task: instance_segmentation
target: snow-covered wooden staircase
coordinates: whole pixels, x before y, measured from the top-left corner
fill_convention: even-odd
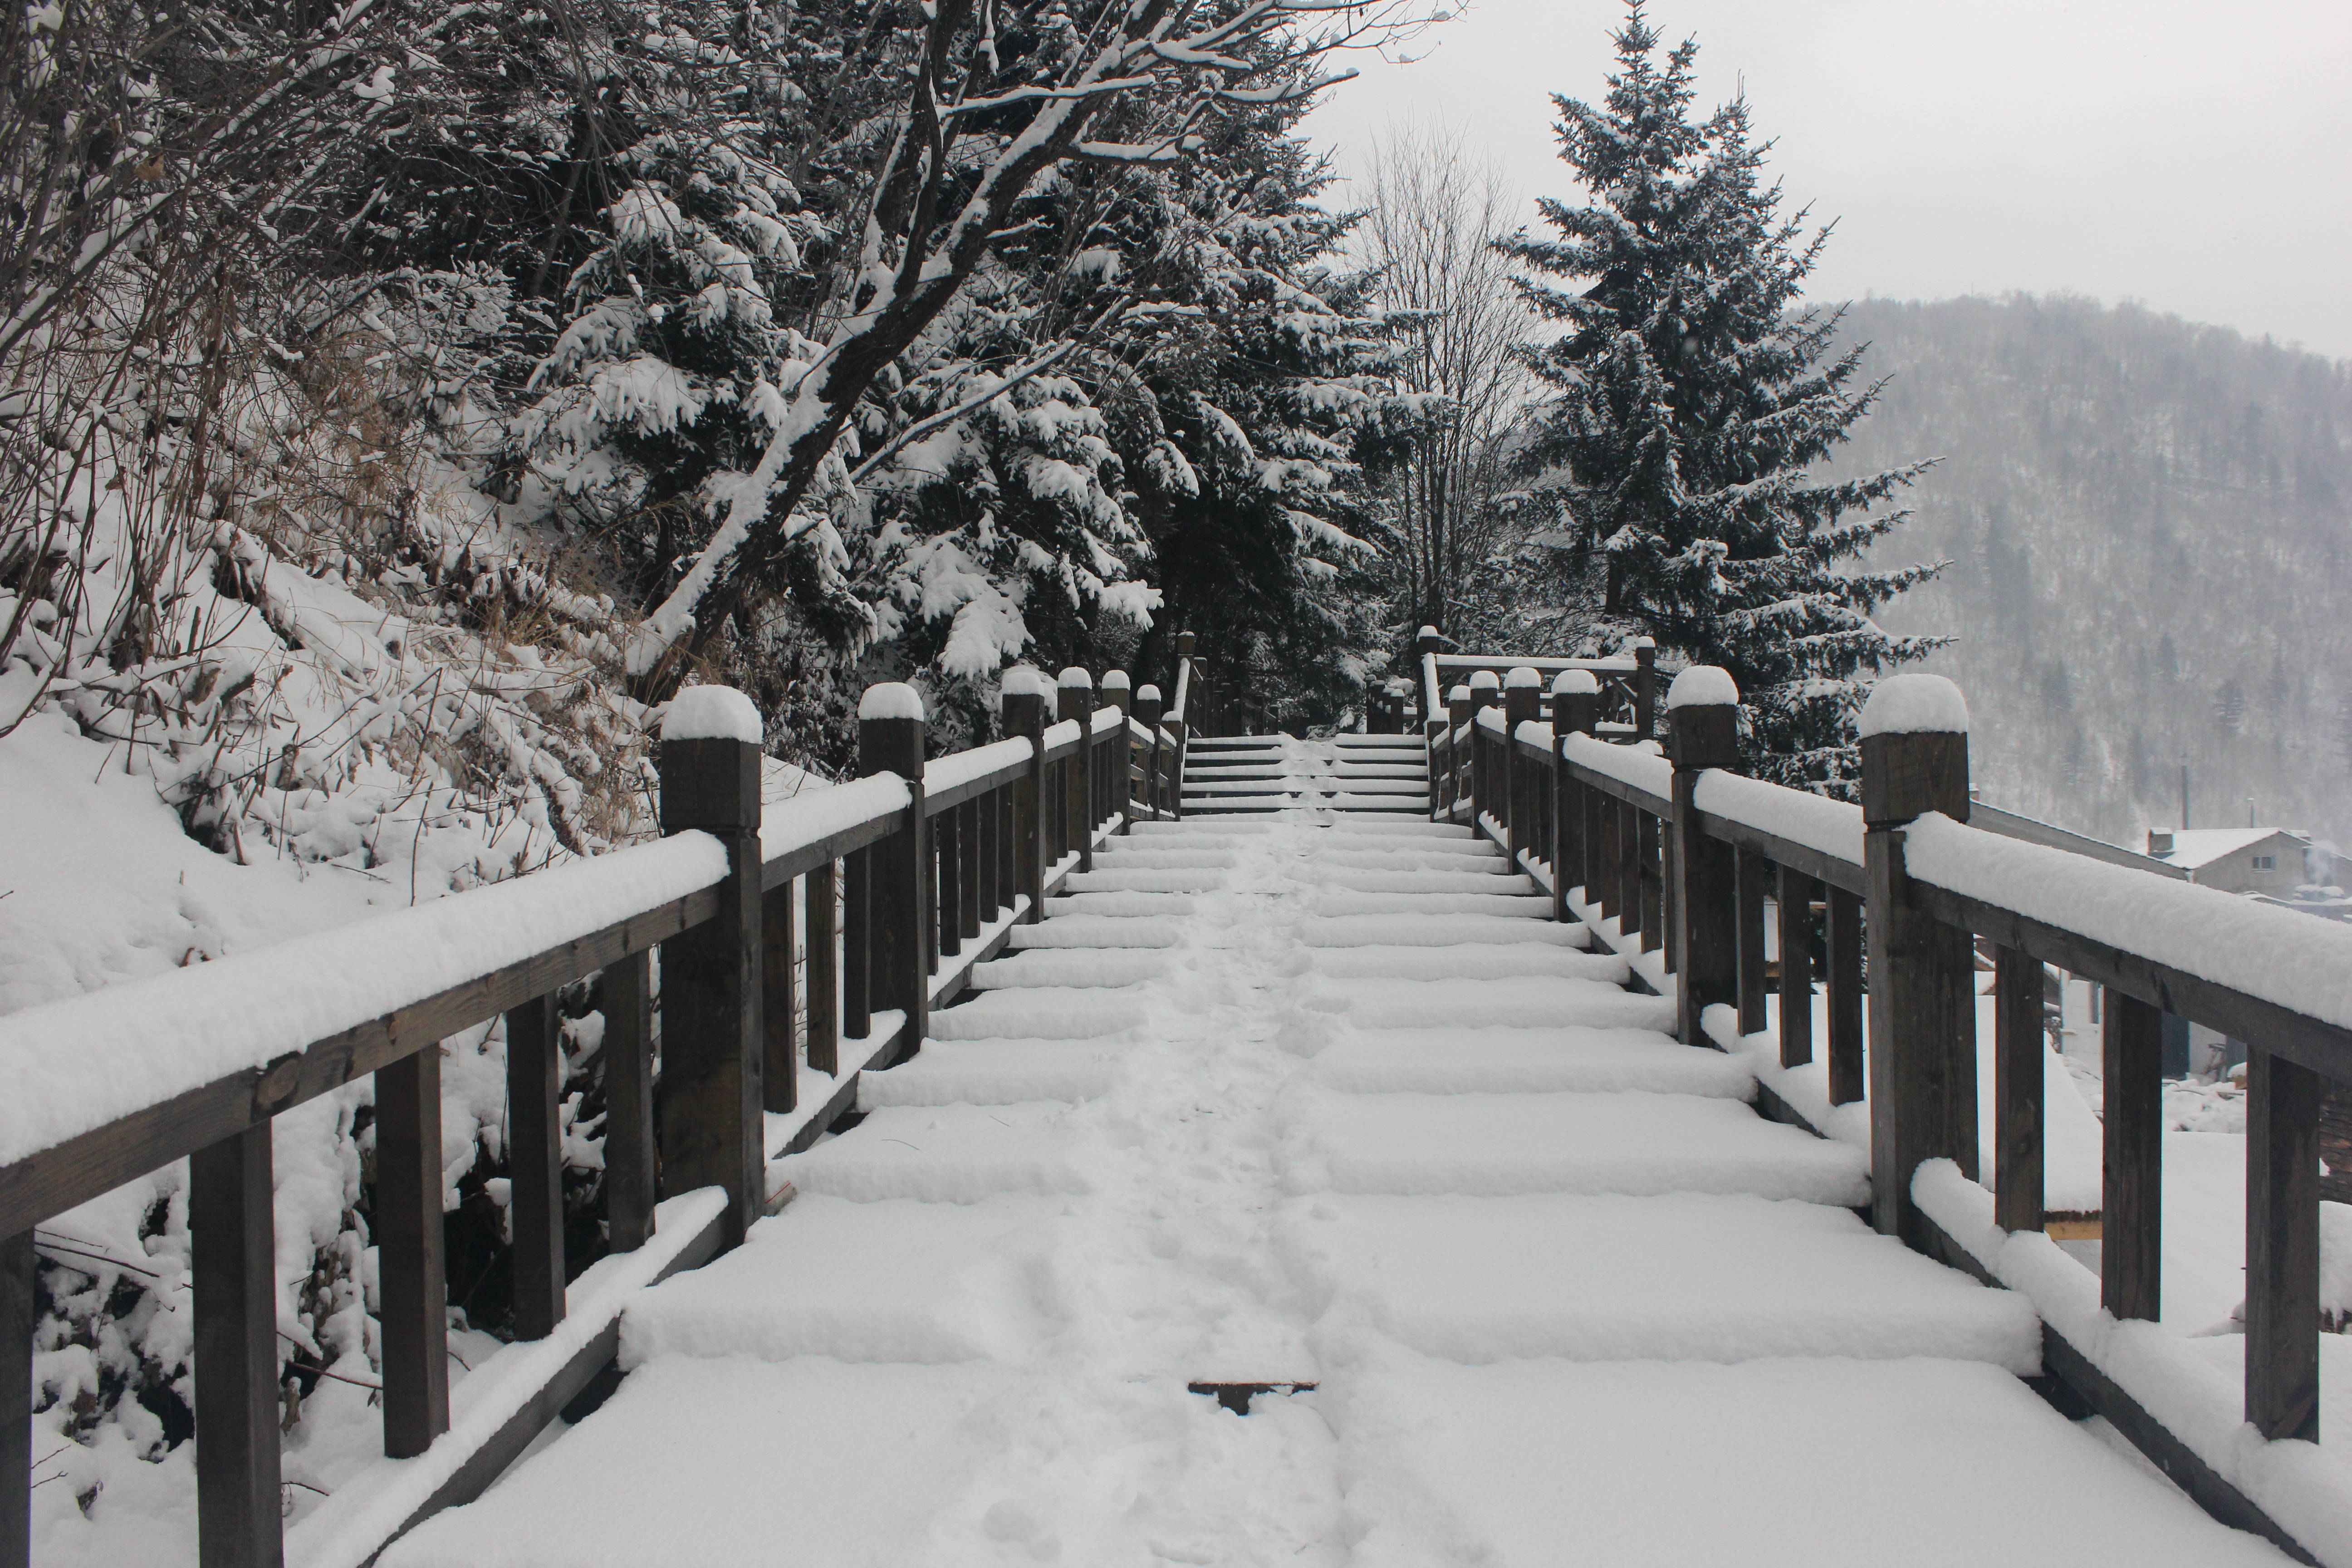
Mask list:
[[[971,999],[935,1014],[920,1054],[862,1080],[860,1122],[782,1162],[800,1195],[734,1252],[641,1295],[623,1319],[619,1393],[474,1503],[434,1517],[383,1554],[385,1568],[565,1568],[701,1563],[1432,1565],[1976,1563],[2279,1563],[2269,1545],[2225,1530],[2029,1392],[2042,1331],[2032,1307],[1877,1235],[1851,1211],[1869,1194],[1864,1154],[1757,1114],[1747,1058],[1675,1041],[1674,1003],[1628,988],[1628,961],[1601,950],[1466,826],[1298,810],[1136,826],[976,973]]]
[[[1188,749],[1182,782],[1183,808],[1187,815],[1263,813],[1304,806],[1351,813],[1411,813],[1426,816],[1429,805],[1426,751],[1418,737],[1401,735],[1340,735],[1326,741],[1302,741],[1279,735],[1193,739]]]

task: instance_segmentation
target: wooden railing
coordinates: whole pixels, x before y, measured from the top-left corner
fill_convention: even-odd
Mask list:
[[[1587,920],[1656,989],[1675,994],[1681,1039],[1731,1049],[1766,1029],[1769,988],[1780,991],[1776,1060],[1785,1069],[1814,1061],[1811,910],[1823,906],[1827,962],[1826,1098],[1800,1107],[1759,1089],[1767,1111],[1821,1130],[1832,1108],[1867,1101],[1874,1226],[1984,1279],[2025,1290],[2042,1315],[2053,1396],[2107,1417],[2210,1512],[2312,1560],[2294,1539],[2352,1502],[2352,1485],[2315,1500],[2294,1441],[2317,1439],[2319,1361],[2317,1111],[2326,1079],[2352,1079],[2352,929],[1970,825],[1966,704],[1941,678],[1906,675],[1881,682],[1864,713],[1860,806],[1742,777],[1738,697],[1722,670],[1685,670],[1669,695],[1666,747],[1601,739],[1600,683],[1572,666],[1551,680],[1548,717],[1540,673],[1497,658],[1508,673],[1428,729],[1434,816],[1472,824],[1550,892],[1558,918]],[[2242,1410],[2204,1409],[2165,1368],[2187,1353],[2151,1326],[2159,1310],[2161,1154],[2160,1014],[2169,1012],[2249,1042],[2245,1336]],[[2044,964],[2105,987],[2103,1242],[2095,1302],[2085,1274],[2043,1232]],[[1993,949],[1995,1108],[1990,1194],[1979,1184],[1974,956],[1979,938]],[[1778,941],[1767,942],[1766,902],[1778,905]],[[2240,1415],[2267,1443],[2241,1440]]]
[[[923,708],[910,687],[872,688],[860,709],[860,780],[762,806],[758,718],[747,698],[702,688],[677,704],[658,753],[663,839],[278,946],[0,1017],[0,1331],[18,1344],[0,1379],[0,1568],[27,1564],[36,1226],[151,1170],[189,1158],[200,1559],[205,1568],[253,1568],[282,1561],[272,1145],[275,1117],[364,1074],[374,1074],[373,1238],[379,1258],[383,1452],[424,1459],[385,1480],[399,1496],[367,1500],[319,1559],[360,1563],[420,1517],[475,1496],[613,1361],[621,1296],[571,1282],[564,1245],[558,991],[591,982],[604,1019],[604,1215],[617,1281],[640,1286],[735,1245],[768,1205],[767,1161],[813,1141],[855,1105],[857,1073],[888,1065],[920,1045],[931,1005],[948,1001],[1111,830],[1176,813],[1184,745],[1182,676],[1175,719],[1161,723],[1158,691],[1070,668],[1049,695],[1034,670],[1006,672],[1001,742],[927,762]],[[499,1383],[506,1402],[450,1432],[439,1041],[502,1016],[506,1025],[515,1336],[554,1347]],[[660,949],[660,1093],[655,1092],[653,951]],[[770,1113],[793,1117],[782,1148],[768,1147]],[[803,1051],[822,1103],[799,1104]]]

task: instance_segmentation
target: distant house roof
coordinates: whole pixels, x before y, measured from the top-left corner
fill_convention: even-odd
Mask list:
[[[2174,830],[2169,836],[2170,847],[2155,853],[2155,858],[2192,870],[2276,837],[2286,837],[2300,844],[2300,837],[2284,829],[2258,827]]]

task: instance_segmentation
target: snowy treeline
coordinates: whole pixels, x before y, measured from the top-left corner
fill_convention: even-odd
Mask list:
[[[2305,828],[2352,846],[2352,653],[2343,607],[2352,601],[2352,365],[2131,306],[2109,308],[2084,299],[2013,297],[1917,304],[1870,299],[1851,306],[1842,331],[1894,378],[1842,461],[1864,470],[1907,453],[1944,455],[1916,489],[1918,546],[1954,563],[1889,612],[1896,626],[1958,635],[1931,666],[1959,679],[1971,697],[1977,774],[1990,800],[2137,847],[2147,828],[2178,826],[2179,763],[2188,763],[2197,826],[2243,826],[2250,796],[2263,825]]]

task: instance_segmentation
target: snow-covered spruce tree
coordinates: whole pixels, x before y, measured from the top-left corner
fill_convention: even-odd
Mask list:
[[[1856,382],[1861,350],[1828,353],[1838,315],[1796,304],[1828,234],[1780,216],[1780,187],[1765,184],[1745,102],[1733,101],[1702,122],[1690,116],[1695,40],[1664,54],[1638,0],[1630,0],[1607,96],[1598,106],[1559,96],[1561,153],[1592,205],[1539,204],[1554,236],[1514,237],[1507,251],[1537,276],[1520,280],[1524,295],[1561,333],[1528,350],[1529,366],[1551,387],[1529,455],[1561,507],[1563,531],[1548,563],[1566,631],[1597,644],[1640,633],[1690,661],[1724,665],[1740,683],[1760,773],[1780,782],[1849,794],[1858,763],[1852,727],[1871,672],[1921,657],[1943,639],[1891,636],[1872,619],[1873,611],[1940,566],[1870,570],[1858,558],[1910,514],[1883,506],[1925,463],[1822,484],[1807,475],[1870,409],[1880,385]]]
[[[1393,331],[1370,301],[1369,279],[1334,268],[1347,220],[1315,205],[1328,179],[1318,157],[1291,132],[1297,112],[1283,106],[1229,125],[1221,152],[1171,188],[1171,200],[1198,224],[1171,294],[1190,311],[1136,368],[1136,391],[1118,405],[1137,514],[1152,543],[1164,609],[1139,657],[1140,669],[1160,677],[1173,631],[1197,632],[1213,686],[1228,701],[1227,728],[1339,722],[1388,658],[1384,533],[1365,503],[1365,472],[1402,449],[1398,437],[1424,427],[1430,402],[1396,390]]]

